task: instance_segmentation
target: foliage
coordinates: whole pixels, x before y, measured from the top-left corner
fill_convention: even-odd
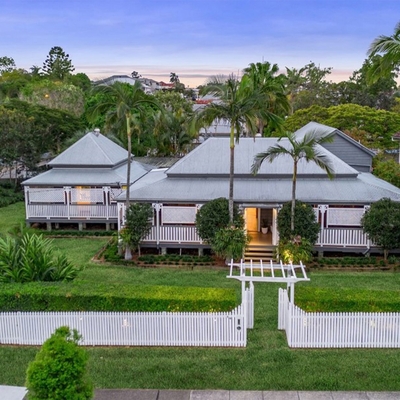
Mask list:
[[[23,201],[24,199],[24,195],[20,188],[21,187],[16,187],[10,183],[6,182],[7,183],[0,183],[0,208],[8,206],[8,205]]]
[[[289,130],[294,131],[300,128],[310,121],[314,121],[323,124],[334,127],[346,133],[367,147],[374,148],[392,148],[396,147],[396,143],[392,141],[392,136],[400,130],[400,116],[398,113],[382,110],[376,110],[369,107],[352,104],[345,104],[326,108],[317,106],[313,106],[307,109],[297,111],[285,121],[285,127]]]
[[[42,69],[45,75],[49,76],[51,79],[63,81],[67,77],[75,70],[71,60],[69,58],[69,54],[66,54],[62,48],[58,46],[55,46],[50,49],[49,53],[44,61]]]
[[[243,72],[250,78],[250,83],[253,91],[260,90],[264,97],[260,109],[261,111],[258,123],[259,128],[259,132],[263,137],[265,134],[270,135],[274,132],[280,130],[280,120],[278,120],[277,126],[273,118],[265,128],[262,114],[266,108],[271,113],[285,118],[291,108],[285,92],[284,82],[285,84],[285,77],[282,73],[278,75],[279,69],[277,64],[272,65],[268,62],[249,63],[249,67],[245,68]]]
[[[48,79],[40,79],[42,80],[30,82],[21,90],[20,99],[29,103],[41,105],[46,107],[65,111],[77,117],[83,114],[84,110],[84,94],[82,89],[70,83],[56,81],[52,81]]]
[[[230,222],[228,200],[225,198],[218,198],[208,202],[202,206],[196,215],[196,228],[199,235],[206,243],[212,244],[216,234],[220,229],[228,227]],[[239,213],[237,205],[234,208],[234,225],[239,228],[244,228],[244,221],[243,216]]]
[[[31,104],[15,99],[13,99],[3,104],[4,109],[13,110],[25,115],[25,118],[30,118],[32,124],[32,128],[24,142],[28,146],[34,155],[37,152],[41,154],[51,150],[56,153],[61,150],[62,143],[76,132],[83,128],[82,122],[77,118],[69,113],[58,109],[51,109],[44,106]],[[30,140],[31,135],[35,138]]]
[[[119,282],[92,282],[76,282],[72,285],[67,283],[28,283],[20,284],[16,283],[3,285],[0,295],[0,311],[7,311],[100,311],[158,312],[163,311],[186,311],[190,312],[229,311],[237,305],[236,298],[236,293],[234,289],[209,287],[181,286],[162,284],[157,285],[141,284],[130,284]]]
[[[327,76],[331,73],[332,69],[331,67],[325,68],[318,66],[313,62],[311,62],[299,69],[293,68],[286,68],[286,91],[293,111],[310,107],[315,104],[324,105],[325,97],[323,95],[328,89],[330,85],[326,80]]]
[[[316,216],[311,205],[302,202],[296,199],[295,206],[295,219],[294,223],[295,229],[293,232],[291,229],[291,203],[289,202],[283,205],[282,209],[279,212],[277,220],[280,240],[286,241],[290,241],[296,236],[300,236],[302,240],[309,241],[312,246],[317,241],[320,228],[320,226],[316,219]]]
[[[368,77],[370,82],[376,82],[376,80],[382,77],[393,77],[394,70],[397,72],[400,65],[400,45],[399,41],[400,33],[400,22],[398,22],[395,27],[393,36],[380,35],[372,42],[368,51],[368,55],[372,57],[381,54],[382,56],[379,61],[371,66]]]
[[[232,260],[238,260],[242,258],[245,250],[250,241],[250,237],[243,228],[232,226],[227,227],[219,229],[216,233],[214,238],[211,244],[212,250],[219,256],[225,259]]]
[[[72,332],[69,327],[64,326],[56,329],[49,339],[45,341],[41,349],[37,354],[34,361],[29,364],[27,372],[26,386],[28,390],[28,398],[32,400],[41,400],[45,399],[60,400],[83,400],[93,398],[93,386],[87,375],[87,369],[88,355],[86,350],[78,345],[81,337],[75,329]]]
[[[312,260],[312,253],[313,247],[309,240],[300,237],[295,237],[291,240],[280,240],[278,246],[276,250],[277,256],[283,263],[288,264],[290,263],[295,264],[300,264],[301,261],[304,265]]]
[[[378,156],[373,159],[373,174],[378,177],[390,183],[399,188],[400,188],[400,164],[392,159],[385,159]]]
[[[385,261],[387,258],[389,250],[400,248],[400,203],[393,201],[387,197],[371,204],[370,209],[362,216],[361,223],[364,232],[368,234],[369,239],[379,246],[383,247]]]
[[[151,230],[153,214],[153,210],[151,204],[147,203],[135,203],[130,205],[130,206],[126,213],[126,219],[124,227],[120,233],[123,240],[126,245],[130,246],[139,250],[139,246],[140,242],[144,239]]]
[[[0,75],[1,75],[5,72],[11,72],[16,66],[14,59],[10,57],[5,56],[1,56],[3,57],[0,57]]]
[[[79,270],[69,262],[65,255],[56,253],[54,249],[52,241],[44,238],[35,234],[26,233],[19,237],[6,236],[0,239],[0,282],[21,282],[44,281],[61,281],[74,279]]]
[[[32,118],[17,110],[10,110],[3,106],[0,106],[0,159],[2,163],[8,166],[27,168],[32,170],[36,169],[36,165],[40,158],[39,145],[39,140],[34,128],[34,122]]]

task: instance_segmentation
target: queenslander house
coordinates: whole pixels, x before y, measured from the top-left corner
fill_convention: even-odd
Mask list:
[[[66,223],[76,223],[82,230],[91,223],[101,223],[110,227],[123,225],[125,206],[126,170],[127,152],[96,131],[87,135],[49,163],[50,170],[24,182],[26,205],[26,219],[28,224],[46,223],[49,230]],[[195,225],[196,213],[204,203],[220,197],[228,197],[229,183],[229,138],[216,137],[208,139],[169,168],[155,168],[139,162],[132,162],[132,178],[129,191],[131,202],[151,202],[154,212],[153,225],[150,233],[141,244],[147,247],[156,247],[163,250],[170,248],[207,248],[197,233]],[[374,153],[335,128],[323,127],[329,132],[334,132],[334,141],[323,145],[323,150],[331,159],[334,166],[335,178],[331,181],[324,171],[313,163],[299,162],[298,169],[296,198],[313,206],[321,228],[316,248],[319,252],[338,251],[366,252],[376,249],[362,230],[359,222],[370,204],[384,198],[400,201],[400,189],[372,175],[371,170]],[[278,138],[242,138],[235,148],[234,201],[244,213],[247,230],[258,248],[271,249],[278,244],[277,216],[282,205],[291,200],[293,165],[292,159],[288,156],[279,157],[272,163],[264,162],[256,176],[251,175],[250,169],[255,155],[275,144]],[[298,138],[322,125],[312,122],[295,132]],[[269,228],[266,234],[260,233],[265,226]]]

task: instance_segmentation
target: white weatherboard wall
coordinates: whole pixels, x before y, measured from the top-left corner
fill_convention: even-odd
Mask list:
[[[0,344],[41,345],[59,326],[68,326],[72,329],[76,329],[83,336],[82,345],[127,346],[192,346],[245,347],[247,342],[247,328],[252,326],[253,317],[252,313],[254,294],[252,289],[246,289],[242,304],[230,312],[203,313],[177,312],[160,312],[156,313],[144,312],[8,312],[0,313]],[[250,319],[247,318],[247,312],[251,312]]]
[[[279,304],[278,329],[285,330],[289,347],[298,348],[400,348],[400,313],[324,313],[320,312],[308,313],[304,311],[289,301],[287,291],[283,289],[279,289]]]

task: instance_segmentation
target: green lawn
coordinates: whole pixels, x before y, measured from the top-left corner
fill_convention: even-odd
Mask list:
[[[0,234],[5,234],[13,227],[19,226],[21,224],[25,224],[25,205],[23,202],[19,202],[6,207],[0,208]]]
[[[148,388],[171,389],[220,389],[243,390],[309,390],[400,391],[400,381],[397,372],[400,362],[400,349],[330,349],[292,350],[288,348],[284,332],[277,331],[277,309],[279,284],[257,283],[255,287],[255,328],[248,331],[248,343],[246,348],[119,347],[89,347],[89,372],[97,388]],[[107,239],[55,239],[55,245],[67,253],[73,262],[86,266],[73,285],[82,282],[101,283],[134,283],[140,285],[160,285],[222,287],[233,287],[240,291],[240,282],[225,278],[229,270],[200,269],[188,270],[159,268],[112,267],[90,262],[91,258]],[[338,287],[380,289],[398,289],[400,284],[400,274],[391,272],[334,273],[330,272],[311,272],[311,282],[300,284],[318,287]],[[7,367],[0,369],[0,385],[24,385],[26,368],[37,352],[38,347],[20,346],[0,346],[0,359],[5,360]],[[2,209],[0,209],[0,220],[2,221]]]

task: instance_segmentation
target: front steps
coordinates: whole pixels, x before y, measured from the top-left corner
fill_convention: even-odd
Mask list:
[[[254,244],[250,244],[246,250],[244,257],[244,262],[250,262],[250,259],[257,263],[261,260],[264,263],[272,261],[276,263],[275,252],[276,246],[268,245]]]

